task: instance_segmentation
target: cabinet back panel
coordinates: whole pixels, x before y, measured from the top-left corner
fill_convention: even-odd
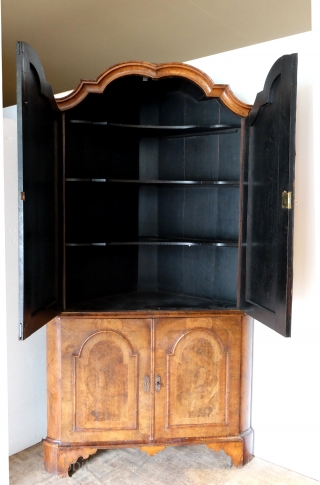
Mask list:
[[[141,138],[139,145],[139,174],[138,178],[142,180],[156,180],[159,178],[158,169],[159,147],[159,140],[156,138],[150,137],[152,138]]]
[[[139,143],[137,139],[138,138],[128,135],[124,144],[123,133],[111,133],[106,126],[71,123],[66,120],[65,149],[65,172],[67,178],[125,178],[137,179],[139,172]]]
[[[139,192],[139,227],[138,232],[139,236],[158,236],[158,188],[151,186],[141,186]]]
[[[139,250],[138,275],[138,283],[137,285],[138,291],[145,291],[149,292],[158,290],[158,246],[139,246]]]
[[[159,220],[158,233],[159,237],[187,237],[192,238],[223,239],[233,241],[237,241],[238,236],[239,214],[239,188],[215,188],[211,187],[183,188],[170,188],[158,188],[158,216]]]
[[[159,125],[185,125],[185,111],[186,97],[180,92],[169,92],[164,94],[160,99],[159,116]]]
[[[66,182],[66,242],[73,243],[95,242],[120,241],[131,239],[136,240],[138,233],[138,187],[129,187],[119,184],[109,184],[102,182]]]
[[[139,124],[140,93],[143,82],[141,76],[126,76],[116,80],[109,84],[106,90],[101,94],[89,93],[85,99],[77,106],[67,111],[69,119],[81,119],[95,121],[107,121],[117,123]]]
[[[216,232],[218,238],[229,240],[237,240],[239,232],[239,212],[240,188],[233,187],[227,189],[223,188],[216,189],[218,193],[217,229]]]
[[[171,188],[164,188],[158,189],[158,235],[162,237],[184,237],[184,213],[185,193],[185,189]]]
[[[66,287],[67,307],[73,302],[81,301],[133,291],[137,290],[138,260],[138,246],[110,246],[106,247],[66,247]]]
[[[241,137],[241,133],[240,128],[237,133],[219,135],[219,159],[218,180],[240,180],[240,157]]]
[[[185,180],[185,152],[184,145],[185,141],[183,138],[179,138],[171,139],[168,138],[164,139],[159,139],[159,146],[158,171],[160,181],[161,180]]]
[[[213,290],[214,297],[219,300],[223,300],[233,302],[237,302],[238,274],[238,248],[217,248],[216,250],[215,269],[214,267],[215,272]]]
[[[182,294],[182,277],[183,255],[183,247],[173,246],[169,247],[158,247],[158,290],[167,292],[171,293],[175,293]]]
[[[196,246],[188,247],[185,246],[181,247],[159,247],[158,252],[158,287],[159,291],[163,291],[203,298],[214,300],[228,301],[235,304],[237,296],[238,262],[238,253],[237,248],[220,248],[209,246]]]
[[[128,76],[110,84],[103,94],[89,94],[80,105],[66,112],[66,177],[125,178],[137,179],[139,172],[139,142],[137,137],[129,134],[110,132],[106,126],[72,123],[68,120],[106,121],[116,123],[139,124],[139,117],[140,103],[139,96],[133,96],[134,90],[140,91],[142,82],[141,78],[136,76]]]
[[[192,137],[184,139],[183,155],[184,153],[184,180],[199,180],[210,181],[219,179],[219,141],[221,137],[218,135],[209,136]]]
[[[185,124],[190,124],[209,125],[220,124],[221,112],[224,109],[217,99],[205,99],[199,101],[189,96],[185,96],[185,107],[184,111],[185,113],[184,120]]]

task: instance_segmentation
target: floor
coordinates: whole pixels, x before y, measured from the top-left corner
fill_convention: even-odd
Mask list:
[[[42,470],[43,450],[40,443],[10,457],[10,485],[50,485],[54,484],[65,485],[99,485],[103,484],[122,485],[251,485],[315,485],[319,482],[267,462],[256,457],[247,465],[241,469],[231,468],[231,459],[222,452],[216,453],[209,449],[204,445],[192,446],[170,447],[152,457],[137,449],[109,450],[101,450],[84,461],[80,461],[72,468],[70,478],[60,479]]]

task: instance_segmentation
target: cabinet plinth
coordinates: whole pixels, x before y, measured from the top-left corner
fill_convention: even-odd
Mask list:
[[[47,329],[48,399],[48,436],[45,441],[45,469],[61,476],[67,476],[68,467],[80,457],[87,457],[98,449],[126,447],[138,447],[152,456],[169,445],[202,443],[215,450],[223,450],[232,457],[235,466],[239,466],[249,461],[252,454],[250,419],[250,403],[252,320],[240,312],[215,311],[195,313],[172,312],[164,317],[160,313],[140,312],[135,317],[129,313],[95,316],[62,316],[49,322]]]

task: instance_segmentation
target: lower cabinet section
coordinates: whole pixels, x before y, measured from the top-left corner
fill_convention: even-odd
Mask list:
[[[179,445],[191,443],[204,443],[216,451],[222,449],[233,458],[234,465],[239,466],[249,461],[252,455],[252,431],[250,427],[252,321],[241,312],[210,311],[197,314],[174,312],[166,315],[120,314],[100,317],[82,316],[62,316],[51,321],[47,327],[48,436],[44,442],[45,452],[45,469],[62,477],[67,475],[69,466],[81,456],[85,458],[99,449],[137,446],[151,455],[163,450],[168,445]]]

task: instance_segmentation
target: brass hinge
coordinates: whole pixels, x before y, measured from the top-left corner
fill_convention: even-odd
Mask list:
[[[283,191],[282,194],[282,208],[287,209],[292,209],[292,192]]]
[[[25,201],[25,192],[20,192],[20,199],[23,201]]]

